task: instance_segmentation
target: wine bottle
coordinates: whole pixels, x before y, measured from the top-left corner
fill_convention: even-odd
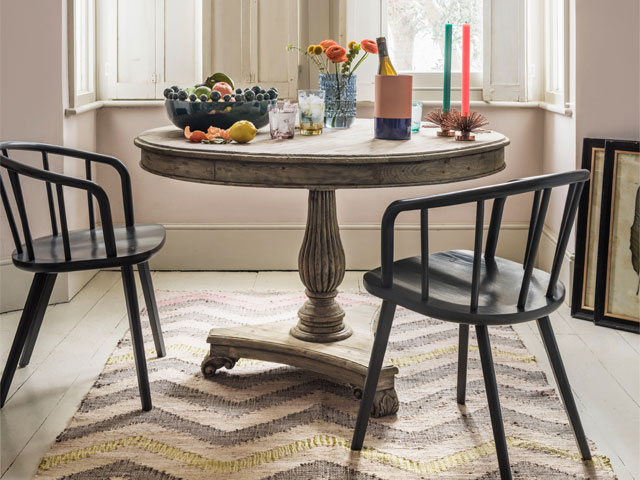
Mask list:
[[[393,76],[398,75],[392,64],[389,57],[388,52],[386,41],[385,37],[380,37],[376,39],[379,57],[378,75],[389,75]]]

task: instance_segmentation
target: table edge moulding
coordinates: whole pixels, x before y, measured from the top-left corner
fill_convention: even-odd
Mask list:
[[[204,376],[211,376],[222,367],[233,368],[240,357],[287,364],[310,370],[353,387],[355,397],[361,395],[373,340],[371,315],[354,307],[347,315],[335,298],[345,273],[345,257],[337,221],[335,189],[344,188],[375,188],[448,183],[492,175],[504,169],[504,147],[509,144],[508,138],[496,132],[479,133],[475,142],[461,142],[436,136],[435,129],[423,129],[407,141],[373,140],[373,120],[357,118],[352,128],[345,130],[326,129],[322,135],[279,141],[272,140],[263,131],[250,144],[190,144],[176,127],[163,127],[143,132],[133,141],[141,150],[141,167],[151,173],[184,181],[225,185],[280,188],[304,188],[309,190],[307,224],[298,260],[298,267],[308,300],[299,309],[297,325],[280,322],[265,325],[212,329],[209,334],[210,353],[201,364]],[[378,417],[397,413],[399,402],[393,385],[398,369],[385,359],[371,415]]]

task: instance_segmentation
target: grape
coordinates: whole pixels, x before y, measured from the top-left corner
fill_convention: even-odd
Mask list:
[[[256,96],[256,100],[261,101],[265,98],[264,97],[262,93],[258,93]]]
[[[207,102],[208,99],[206,94],[202,94],[200,97],[201,102]]]
[[[180,90],[179,87],[174,85],[174,86],[171,87],[172,90],[176,93]]]
[[[229,94],[226,94],[225,96],[224,94],[223,101],[228,102],[230,101],[231,97]]]
[[[256,94],[260,93],[261,89],[260,86],[256,85],[251,88],[252,91]]]
[[[179,100],[184,101],[187,99],[188,95],[189,94],[185,91],[184,90],[180,90],[178,94],[178,98]]]
[[[241,94],[237,94],[233,96],[235,97],[233,98],[237,101],[235,102],[239,102],[243,100],[243,95]]]
[[[197,100],[197,96],[196,95],[192,93],[189,97],[189,100],[193,102],[195,102]]]
[[[237,88],[235,91],[236,94],[242,94],[243,92],[244,91],[240,88]]]
[[[254,100],[255,96],[255,93],[251,90],[249,90],[244,93],[244,99],[245,97],[246,101],[250,101]]]
[[[210,97],[212,101],[219,101],[221,97],[221,95],[219,91],[215,90],[211,92]]]
[[[169,98],[169,94],[174,92],[173,91],[171,88],[166,88],[163,93],[163,94],[165,98]]]

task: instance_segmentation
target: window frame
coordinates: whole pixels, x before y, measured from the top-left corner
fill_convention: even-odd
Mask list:
[[[570,5],[568,0],[544,0],[542,8],[543,51],[542,55],[544,68],[542,96],[541,100],[545,103],[562,107],[568,107],[568,101],[570,93],[570,13]],[[562,18],[552,13],[562,12]],[[562,61],[558,61],[558,56],[562,57]]]
[[[70,108],[77,108],[96,101],[97,84],[96,71],[96,0],[67,0],[67,51],[68,73],[68,102]],[[84,50],[78,50],[76,43],[78,36],[78,27],[86,29],[86,37],[83,42]],[[79,84],[84,82],[79,82],[77,76],[81,72],[85,75],[87,88],[83,90],[78,90]],[[86,11],[78,13],[81,4],[85,4]],[[83,18],[79,18],[80,14],[84,13]]]

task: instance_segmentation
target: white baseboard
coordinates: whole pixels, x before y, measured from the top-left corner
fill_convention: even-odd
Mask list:
[[[151,259],[151,268],[158,270],[296,270],[298,253],[304,234],[304,225],[194,225],[172,224],[165,226],[167,230],[167,241],[161,251]],[[380,225],[340,225],[341,237],[346,257],[346,265],[348,270],[368,270],[380,264]],[[433,251],[460,248],[473,248],[474,225],[470,224],[430,225],[430,246]],[[505,224],[502,229],[497,254],[507,258],[521,260],[526,242],[527,224]],[[397,225],[396,230],[396,257],[420,254],[419,225]]]
[[[21,309],[23,308],[33,278],[33,274],[19,269],[14,266],[10,258],[0,260],[0,313]],[[98,271],[83,271],[59,274],[52,293],[50,304],[66,302],[72,299]]]

